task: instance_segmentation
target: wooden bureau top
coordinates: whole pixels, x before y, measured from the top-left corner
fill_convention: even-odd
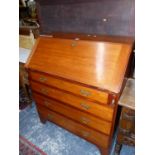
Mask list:
[[[131,53],[133,44],[128,42],[126,43],[112,42],[85,40],[79,40],[59,38],[53,38],[49,36],[40,36],[37,41],[26,64],[26,68],[34,70],[41,71],[48,74],[57,76],[74,81],[78,82],[97,88],[110,91],[116,93],[120,92],[125,73],[130,55]]]

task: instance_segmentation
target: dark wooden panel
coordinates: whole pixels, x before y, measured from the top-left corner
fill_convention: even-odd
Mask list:
[[[48,35],[50,37],[59,38],[68,39],[72,39],[76,40],[78,39],[80,40],[95,41],[107,42],[120,43],[133,44],[133,49],[134,47],[134,37],[128,36],[124,36],[108,35],[94,35],[79,33],[73,33],[53,32],[54,33],[43,34],[43,36]]]
[[[77,1],[69,0],[64,0],[62,1],[58,0],[49,1],[38,0],[38,6],[39,16],[41,27],[41,33],[62,32],[74,32],[90,34],[98,34],[117,35],[130,36],[134,36],[134,12],[135,8],[134,4],[134,0],[88,0],[75,0]]]

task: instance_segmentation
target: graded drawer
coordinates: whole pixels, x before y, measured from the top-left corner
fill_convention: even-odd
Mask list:
[[[57,88],[68,91],[75,94],[86,97],[90,99],[96,100],[97,101],[103,104],[107,104],[108,102],[108,94],[102,91],[101,91],[94,89],[82,86],[83,85],[78,85],[64,80],[58,79],[60,78],[55,78],[51,76],[40,73],[34,72],[30,72],[30,76],[32,80],[38,81]]]
[[[114,109],[112,107],[100,105],[90,101],[68,93],[65,93],[62,91],[52,88],[49,87],[33,81],[30,81],[30,83],[32,90],[33,90],[44,95],[51,97],[54,99],[58,100],[70,105],[87,112],[99,117],[103,119],[108,121],[112,121]]]
[[[53,111],[47,109],[42,106],[37,105],[38,112],[46,119],[51,121],[55,123],[72,132],[80,136],[89,141],[105,148],[107,148],[109,143],[109,136],[107,136],[91,129],[84,126],[69,119]]]
[[[34,93],[33,96],[37,104],[39,104],[43,106],[45,106],[52,110],[62,114],[66,116],[79,122],[80,123],[92,128],[93,128],[105,134],[110,135],[111,127],[112,123],[110,122],[104,121],[98,118],[92,116],[88,114],[66,105],[51,99],[49,99],[43,96],[39,95],[36,93]]]

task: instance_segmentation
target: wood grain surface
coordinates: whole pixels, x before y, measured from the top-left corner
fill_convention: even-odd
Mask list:
[[[112,107],[108,106],[99,105],[99,104],[93,102],[79,97],[68,93],[66,93],[57,89],[51,88],[47,86],[40,84],[36,82],[30,81],[30,84],[33,91],[40,93],[44,95],[52,98],[65,103],[69,105],[84,111],[94,115],[108,121],[112,121],[114,109]]]
[[[67,117],[77,121],[82,124],[97,130],[98,131],[108,135],[110,135],[111,127],[112,122],[103,121],[105,120],[100,119],[88,114],[76,109],[61,103],[61,102],[56,101],[40,95],[36,93],[33,93],[33,96],[37,104],[39,104],[48,108],[52,110],[62,114]]]
[[[107,136],[98,132],[95,131],[71,120],[53,111],[47,109],[42,106],[38,106],[38,110],[43,116],[45,118],[48,120],[49,120],[55,123],[72,132],[80,136],[85,139],[90,141],[96,144],[101,147],[106,148],[108,147],[109,143],[109,136]]]
[[[119,98],[125,85],[125,77],[129,60],[132,50],[134,41],[133,38],[127,37],[97,36],[89,36],[70,34],[54,34],[54,37],[52,34],[47,36],[41,36],[38,38],[29,58],[25,66],[28,68],[30,84],[34,98],[37,104],[38,113],[41,121],[44,123],[48,120],[53,122],[97,145],[100,149],[103,155],[109,155],[110,146],[112,139]]]
[[[30,72],[29,75],[31,79],[47,85],[55,87],[60,89],[65,90],[78,95],[88,98],[93,99],[101,103],[102,104],[107,104],[108,102],[108,93],[103,92],[105,91],[100,91],[96,89],[92,89],[88,87],[85,87],[81,85],[76,84],[72,82],[66,81],[64,79],[53,77],[49,75],[41,73],[35,72]]]
[[[46,37],[40,37],[40,39],[37,47],[31,58],[30,62],[27,66],[28,68],[35,69],[39,71],[43,71],[52,75],[55,75],[69,79],[103,89],[108,90],[112,92],[119,93],[120,91],[129,58],[131,53],[132,45],[128,44],[117,43],[103,42],[88,41],[63,39]]]

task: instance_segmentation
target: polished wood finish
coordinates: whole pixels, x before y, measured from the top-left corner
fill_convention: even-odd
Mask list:
[[[107,148],[109,144],[109,137],[105,135],[95,131],[71,120],[53,111],[50,111],[42,106],[37,105],[38,109],[39,113],[40,113],[45,117],[46,117],[47,120],[50,120],[55,123],[76,134],[94,143],[99,145],[100,146],[104,148]]]
[[[108,90],[112,92],[119,93],[123,81],[123,77],[125,74],[126,69],[128,60],[131,53],[132,46],[129,44],[116,43],[102,42],[91,41],[75,40],[63,39],[47,37],[40,37],[38,41],[38,45],[35,51],[37,51],[32,55],[31,60],[27,65],[27,68],[29,68],[44,72],[53,75],[55,75],[72,80],[103,89]]]
[[[50,99],[46,97],[44,97],[36,93],[35,92],[33,96],[35,100],[38,104],[45,106],[50,109],[68,117],[77,121],[80,123],[95,129],[105,134],[110,135],[111,128],[112,122],[102,121],[104,120],[100,119],[88,114],[76,109],[69,106],[67,106],[55,100]]]
[[[86,97],[92,99],[93,99],[100,102],[100,103],[107,104],[108,102],[108,93],[105,93],[105,92],[94,89],[93,89],[79,85],[72,83],[68,81],[63,80],[59,78],[57,78],[44,74],[36,72],[30,72],[30,74],[29,74],[31,79],[47,85],[51,86],[68,91],[75,94]]]
[[[35,99],[40,119],[44,123],[48,120],[53,122],[70,131],[95,144],[99,147],[102,155],[109,155],[109,151],[114,129],[115,119],[118,107],[117,103],[126,81],[124,77],[125,75],[128,62],[131,52],[133,42],[130,39],[123,42],[123,37],[119,39],[114,38],[113,42],[111,37],[102,37],[98,40],[88,39],[84,35],[82,39],[78,34],[76,38],[72,38],[68,35],[62,35],[61,39],[59,35],[53,37],[52,35],[42,36],[38,38],[36,43],[26,64],[26,68],[28,69],[30,83],[34,99]]]
[[[99,105],[100,104],[95,104],[94,102],[84,99],[74,95],[66,93],[57,89],[52,88],[48,88],[50,87],[38,83],[33,81],[30,81],[31,87],[33,91],[40,93],[52,98],[60,101],[70,105],[74,107],[89,113],[101,118],[105,120],[112,121],[113,115],[113,113],[114,109],[112,107]]]

